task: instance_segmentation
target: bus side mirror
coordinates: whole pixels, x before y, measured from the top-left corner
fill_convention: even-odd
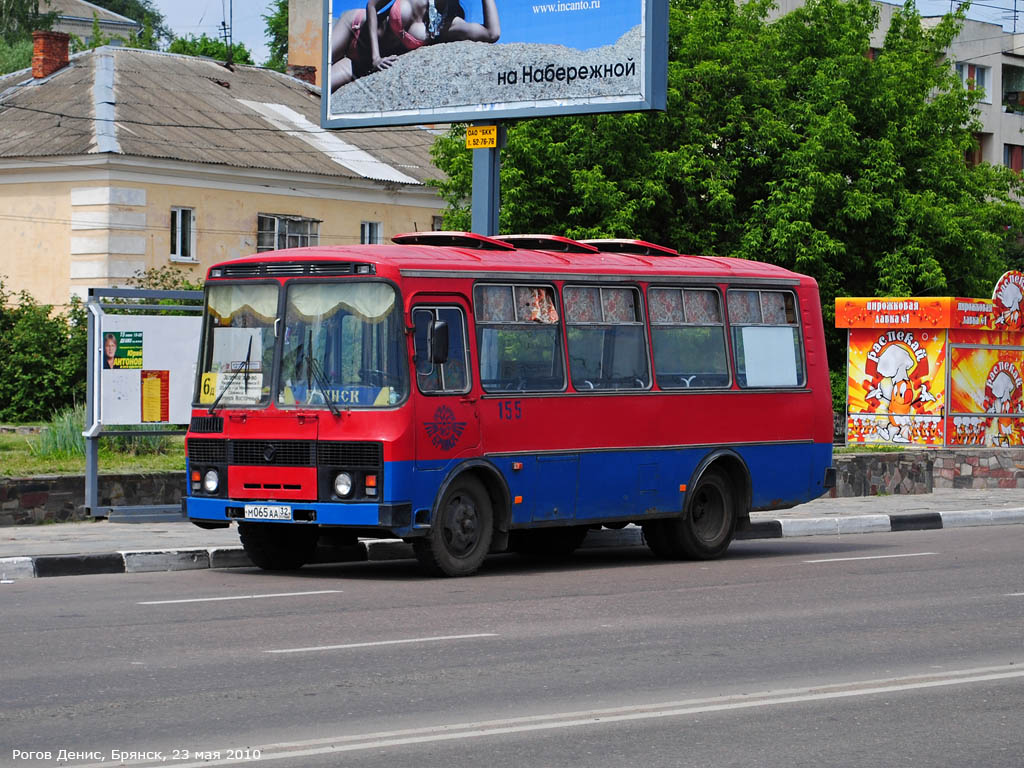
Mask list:
[[[435,320],[431,322],[430,333],[430,346],[431,362],[435,364],[442,364],[446,363],[448,359],[449,341],[449,330],[448,325],[445,321]]]

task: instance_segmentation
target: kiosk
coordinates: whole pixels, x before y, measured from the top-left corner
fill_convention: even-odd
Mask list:
[[[1024,272],[1007,272],[997,282],[991,299],[949,298],[868,298],[840,297],[835,300],[836,327],[848,329],[848,370],[846,443],[944,447],[965,446],[1007,447],[1024,445],[1024,405],[1022,401],[1022,372],[1024,368],[1024,322],[1021,317],[1024,300]]]

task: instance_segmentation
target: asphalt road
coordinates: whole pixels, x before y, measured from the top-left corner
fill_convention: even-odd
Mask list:
[[[73,754],[69,765],[115,764],[170,765],[261,764],[279,766],[777,766],[977,766],[1020,768],[1024,760],[1024,526],[737,542],[725,560],[708,563],[663,563],[643,549],[581,552],[568,564],[541,567],[509,556],[491,558],[477,577],[455,580],[424,579],[410,562],[318,566],[288,576],[243,569],[24,580],[0,586],[0,765],[57,766],[63,749]]]

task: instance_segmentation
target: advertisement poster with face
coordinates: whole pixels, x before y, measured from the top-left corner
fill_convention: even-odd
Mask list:
[[[897,330],[851,329],[849,336],[848,403],[847,441],[853,443],[940,445],[943,441],[943,410],[945,371],[945,330]]]
[[[667,64],[667,2],[663,0],[413,0],[329,0],[324,32],[328,98],[324,100],[323,127],[417,124],[664,108]]]
[[[951,382],[947,442],[951,445],[984,445],[992,448],[1024,445],[1024,424],[1022,420],[1022,372],[1024,368],[1024,350],[961,348],[954,347],[951,351]]]

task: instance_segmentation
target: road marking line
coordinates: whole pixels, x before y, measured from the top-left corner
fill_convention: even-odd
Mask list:
[[[1021,592],[1017,593],[1010,593],[1005,596],[1009,597],[1024,597],[1024,592]]]
[[[499,636],[495,633],[470,634],[449,636],[439,636],[380,641],[344,644],[300,648],[265,650],[266,653],[282,654],[344,649],[416,643],[434,642],[439,641],[494,637]]]
[[[768,707],[789,704],[858,697],[1020,678],[1024,677],[1024,669],[1002,666],[960,670],[942,673],[791,689],[604,709],[546,714],[496,720],[460,723],[363,734],[343,735],[296,742],[282,742],[253,747],[250,751],[260,750],[262,760],[299,759],[330,754],[445,741],[474,739],[514,733],[570,728],[593,725],[684,716],[688,715]],[[252,758],[237,758],[174,764],[176,768],[205,768],[210,766],[239,764]],[[101,763],[80,768],[106,768]],[[157,765],[161,763],[139,763],[138,765]]]
[[[316,595],[341,593],[343,590],[319,590],[317,591],[312,591],[285,593],[276,593],[200,598],[139,602],[138,605],[160,605],[190,603],[258,599]]]
[[[824,563],[869,560],[904,558],[937,555],[940,553],[930,552],[916,553],[893,555],[864,556],[860,557],[849,557],[822,559],[808,560],[802,561],[805,563]]]

